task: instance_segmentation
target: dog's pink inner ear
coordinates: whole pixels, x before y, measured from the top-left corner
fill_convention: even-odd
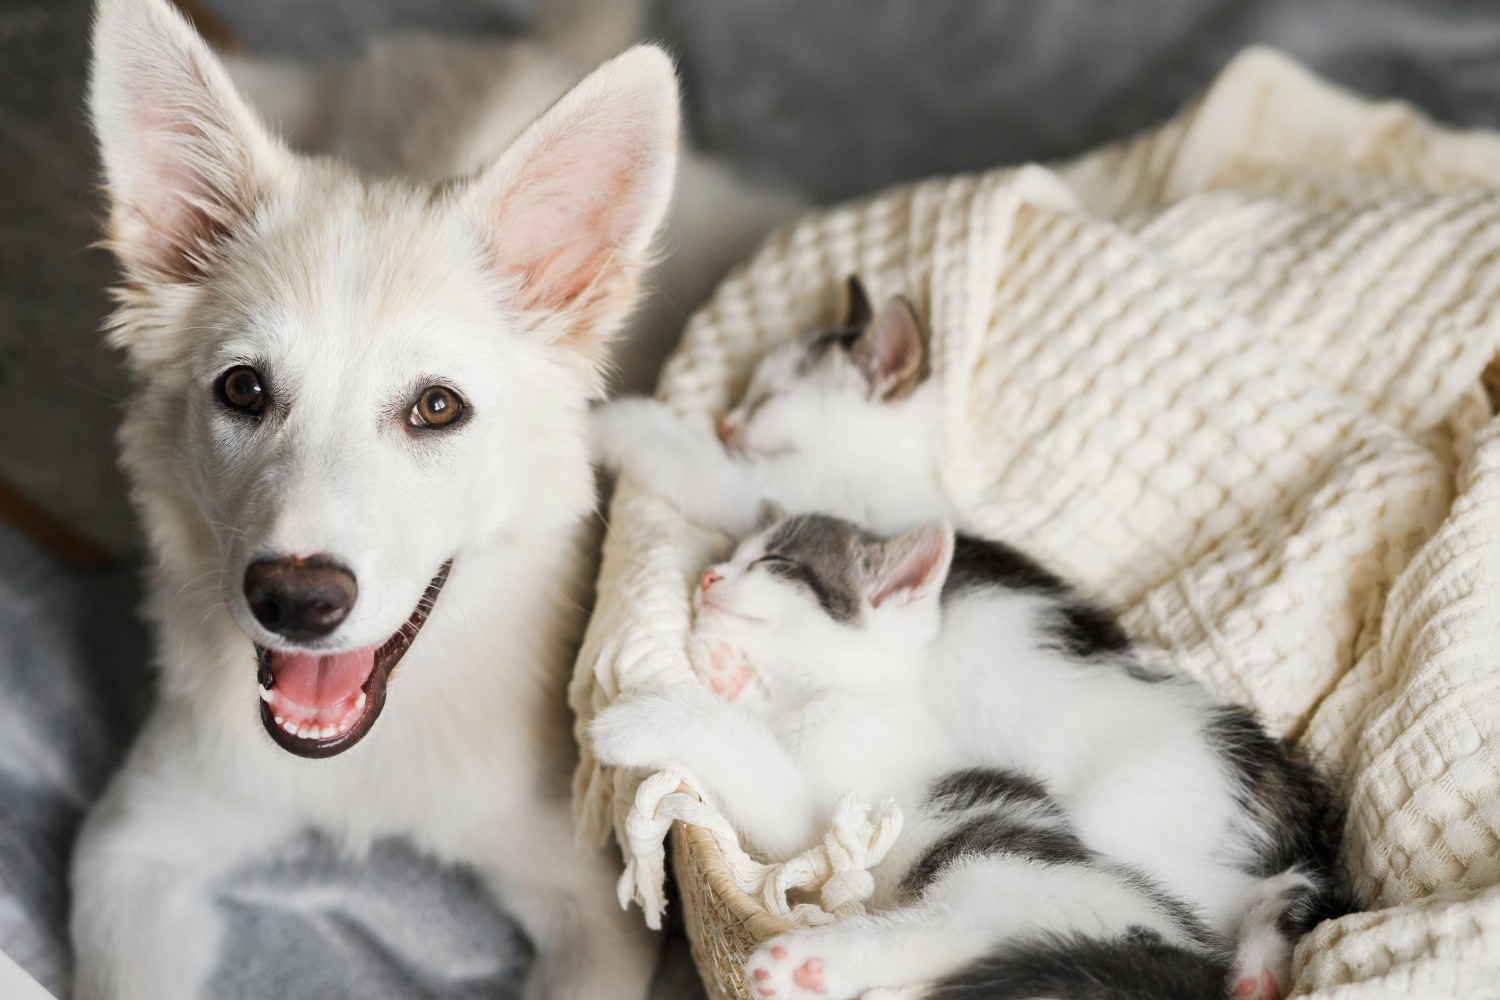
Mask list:
[[[200,278],[215,250],[226,239],[234,226],[248,216],[256,195],[245,171],[236,169],[238,158],[229,143],[215,144],[212,131],[180,114],[174,119],[169,108],[163,110],[156,121],[140,121],[140,131],[154,139],[144,144],[137,166],[135,198],[119,203],[112,219],[114,241],[127,253],[133,253],[167,278]]]
[[[618,327],[635,301],[640,273],[650,264],[649,248],[668,206],[675,164],[678,121],[676,81],[669,60],[660,50],[641,46],[605,64],[526,130],[494,166],[473,181],[466,195],[483,231],[492,266],[520,309],[560,320],[564,337],[577,346],[599,343]]]
[[[110,241],[128,268],[147,268],[157,280],[197,279],[229,232],[248,217],[266,185],[277,148],[242,102],[209,49],[180,17],[162,4],[116,4],[103,9],[97,26],[91,108],[99,136],[111,201]]]
[[[640,220],[637,191],[639,167],[633,162],[610,162],[610,150],[604,150],[594,163],[558,163],[544,175],[528,178],[533,184],[516,193],[502,209],[503,234],[495,262],[502,272],[516,279],[520,304],[527,309],[562,311],[586,304],[591,294],[607,294],[611,268],[622,272],[632,265],[624,257]],[[556,184],[557,176],[578,178],[577,188]]]

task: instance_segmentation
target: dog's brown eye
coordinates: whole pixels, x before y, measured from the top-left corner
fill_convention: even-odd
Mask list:
[[[438,428],[451,425],[459,418],[463,409],[463,402],[455,392],[443,386],[432,386],[423,390],[410,411],[408,421],[413,427]]]
[[[267,397],[260,375],[253,367],[240,365],[229,369],[222,375],[217,384],[217,393],[221,401],[228,407],[253,415],[259,415],[265,409]]]

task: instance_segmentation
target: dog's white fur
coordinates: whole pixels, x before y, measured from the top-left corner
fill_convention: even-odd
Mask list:
[[[614,899],[615,861],[574,843],[567,792],[574,753],[564,692],[588,565],[583,523],[595,500],[585,435],[587,402],[599,392],[607,344],[628,315],[671,195],[679,122],[673,66],[659,48],[636,47],[599,68],[501,152],[496,143],[561,89],[546,59],[520,50],[508,60],[516,103],[470,91],[488,115],[446,123],[408,147],[410,180],[377,179],[336,160],[298,155],[262,126],[216,58],[165,0],[101,0],[91,100],[111,200],[110,243],[126,269],[114,331],[136,379],[121,433],[123,456],[154,554],[148,611],[159,629],[160,700],[127,762],[85,824],[73,868],[77,996],[163,1000],[201,995],[219,949],[210,885],[293,829],[312,824],[358,851],[378,836],[404,836],[442,860],[472,864],[537,943],[528,997],[640,998],[654,966],[656,942]],[[351,615],[325,643],[333,650],[377,644],[402,625],[440,564],[454,558],[446,589],[393,679],[385,711],[359,746],[329,760],[305,761],[273,745],[260,723],[252,642],[287,648],[250,615],[240,584],[251,559],[328,552],[355,571],[360,593]],[[244,362],[265,369],[276,401],[258,424],[235,419],[215,401],[211,386],[224,369]],[[413,393],[434,380],[454,385],[470,406],[464,426],[418,438],[402,424]],[[282,114],[306,111],[307,92],[282,90]],[[467,179],[436,185],[424,182],[467,170]]]

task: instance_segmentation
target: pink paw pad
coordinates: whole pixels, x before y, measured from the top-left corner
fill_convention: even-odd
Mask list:
[[[752,676],[752,671],[747,659],[740,652],[721,642],[709,655],[710,672],[709,685],[712,691],[730,701],[734,700],[744,691]]]
[[[708,689],[730,703],[741,695],[754,677],[754,673],[744,655],[728,643],[720,642],[708,655]]]
[[[743,692],[751,676],[749,667],[742,663],[727,676],[725,695],[728,700],[734,700]]]
[[[829,995],[841,992],[838,984],[828,982],[824,957],[807,955],[812,941],[792,940],[773,940],[765,945],[748,960],[746,970],[752,996],[780,1000],[825,1000]]]
[[[802,964],[793,974],[794,981],[803,988],[819,993],[824,992],[825,986],[823,960],[819,958],[811,958]]]
[[[1233,996],[1245,1000],[1280,1000],[1280,991],[1274,978],[1269,970],[1263,970],[1258,978],[1253,976],[1246,976],[1239,980],[1234,989]]]

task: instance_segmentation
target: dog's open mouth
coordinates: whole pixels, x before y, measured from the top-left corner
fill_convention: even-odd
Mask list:
[[[275,651],[256,644],[262,722],[275,742],[290,753],[309,758],[324,758],[339,754],[359,741],[370,730],[383,707],[388,679],[427,619],[452,567],[449,559],[434,576],[407,621],[383,644],[332,654]]]

